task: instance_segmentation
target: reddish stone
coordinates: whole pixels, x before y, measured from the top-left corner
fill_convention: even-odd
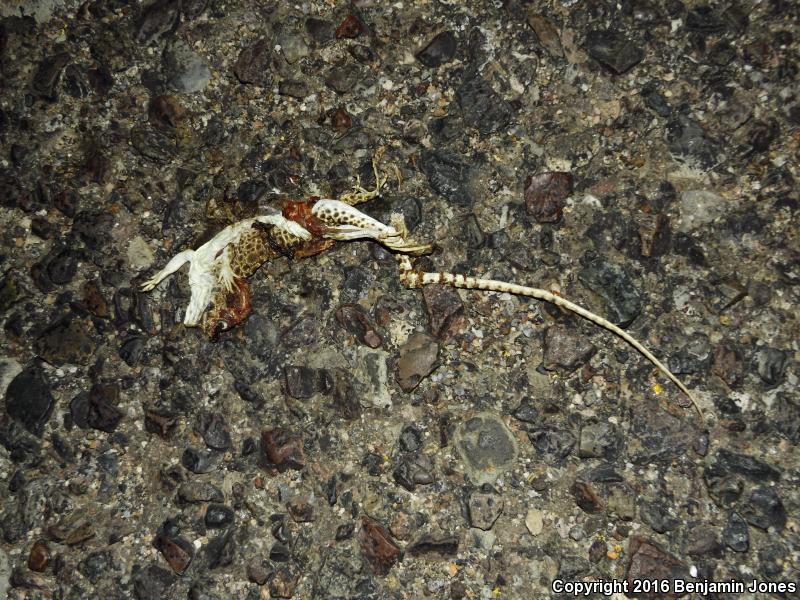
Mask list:
[[[643,538],[636,536],[631,539],[629,546],[630,560],[626,577],[630,590],[633,591],[635,583],[645,581],[656,582],[669,581],[669,587],[663,591],[660,589],[654,590],[650,593],[639,593],[636,597],[643,600],[652,599],[674,600],[681,595],[672,592],[675,588],[674,581],[680,579],[684,581],[691,580],[687,567],[674,556],[662,550],[654,544]]]
[[[356,304],[344,304],[336,311],[335,315],[338,322],[362,344],[372,348],[377,348],[381,346],[383,342],[375,327],[370,317],[362,307]]]
[[[538,175],[529,177],[525,185],[524,196],[527,213],[534,217],[538,223],[552,223],[557,222],[561,219],[565,201],[573,192],[573,176],[567,172],[547,172]]]
[[[363,555],[374,573],[378,575],[386,575],[401,556],[401,550],[394,542],[386,528],[375,521],[365,516],[362,519],[362,526],[358,536]]]
[[[86,309],[92,314],[101,318],[106,318],[108,315],[108,305],[96,281],[89,281],[84,284],[82,302]]]
[[[35,543],[31,549],[28,559],[28,566],[30,570],[37,572],[42,572],[46,570],[49,565],[51,558],[50,550],[46,542],[40,540]]]
[[[284,429],[279,427],[262,431],[261,436],[261,465],[268,473],[283,472],[289,469],[301,470],[305,465],[305,460],[302,436],[294,435]]]
[[[742,361],[737,351],[724,345],[720,345],[714,350],[713,363],[711,369],[712,374],[716,375],[725,381],[725,383],[731,387],[737,387],[742,383],[744,376],[744,369]]]
[[[454,334],[465,325],[464,312],[464,305],[458,292],[451,287],[437,284],[426,286],[422,289],[429,321],[431,333],[440,339],[447,334]]]
[[[339,39],[345,38],[352,39],[358,37],[364,30],[363,24],[354,14],[349,14],[336,29],[335,34],[336,38]]]
[[[162,555],[172,568],[178,575],[182,575],[188,567],[192,560],[193,556],[193,549],[190,543],[182,538],[172,538],[164,535],[160,535],[156,538],[155,545],[156,549],[160,551]]]
[[[604,505],[602,498],[596,493],[590,484],[576,481],[571,488],[571,492],[575,498],[577,505],[584,511],[588,513],[597,513],[602,512]]]
[[[350,116],[343,108],[339,107],[331,115],[331,124],[336,131],[341,134],[346,133],[352,126],[352,120]]]

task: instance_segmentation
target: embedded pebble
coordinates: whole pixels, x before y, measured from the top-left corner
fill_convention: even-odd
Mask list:
[[[644,51],[632,42],[621,32],[593,30],[586,36],[586,45],[589,55],[612,73],[618,75],[624,74],[642,61],[644,57]]]
[[[397,363],[397,379],[402,391],[409,392],[416,388],[422,380],[430,374],[435,367],[439,352],[439,343],[432,337],[423,333],[413,333],[400,349],[400,356]]]
[[[514,464],[519,452],[516,440],[505,424],[497,415],[490,413],[481,413],[458,425],[453,435],[454,445],[461,459],[469,477],[478,485],[491,484]]]
[[[433,68],[450,61],[454,57],[457,47],[457,42],[453,33],[449,31],[443,31],[435,36],[425,47],[416,54],[416,58],[426,67]]]
[[[504,504],[503,498],[494,493],[477,492],[473,492],[470,496],[467,504],[469,516],[470,525],[488,532],[503,512]]]
[[[565,201],[573,193],[573,178],[570,173],[560,172],[548,172],[528,177],[525,184],[524,195],[526,210],[539,223],[552,223],[557,222],[561,219]]]
[[[35,435],[41,437],[54,408],[54,400],[42,369],[38,363],[33,363],[17,374],[10,382],[5,392],[5,403],[6,413],[12,418],[17,420],[29,431]]]
[[[595,353],[597,349],[590,341],[573,330],[562,326],[552,326],[547,329],[544,342],[544,367],[549,370],[560,369],[570,372],[585,364]]]
[[[791,582],[798,497],[800,406],[797,397],[796,155],[800,107],[795,96],[800,41],[796,15],[770,3],[596,2],[517,0],[489,3],[266,2],[190,0],[58,0],[20,10],[0,8],[0,135],[3,141],[0,172],[0,399],[6,402],[0,425],[4,470],[0,535],[0,595],[219,599],[235,596],[303,598],[527,598],[555,580],[667,579],[705,576]],[[386,224],[402,217],[414,242],[433,244],[430,255],[410,257],[415,268],[458,273],[551,289],[621,324],[679,376],[705,408],[701,419],[675,386],[615,336],[546,303],[512,295],[436,286],[408,290],[399,279],[394,253],[376,241],[356,240],[283,252],[248,278],[253,312],[245,322],[213,339],[182,323],[192,292],[185,264],[150,293],[137,291],[178,253],[199,247],[239,218],[310,208],[302,200],[344,197],[357,184],[381,194],[355,207]],[[42,376],[15,386],[30,369]]]
[[[642,309],[642,298],[631,276],[625,268],[598,258],[579,272],[579,278],[582,283],[606,301],[608,319],[624,328],[632,323],[640,313]]]

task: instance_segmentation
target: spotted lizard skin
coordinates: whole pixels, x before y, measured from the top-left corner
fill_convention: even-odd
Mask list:
[[[250,290],[247,280],[264,264],[281,256],[293,257],[296,249],[302,249],[308,242],[274,225],[256,222],[227,248],[227,258],[234,280],[230,290],[222,286],[213,297],[210,308],[203,318],[202,328],[214,340],[223,332],[244,321],[251,313]]]

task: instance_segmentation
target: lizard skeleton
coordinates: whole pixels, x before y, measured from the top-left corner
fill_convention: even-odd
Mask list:
[[[312,256],[326,249],[337,241],[371,239],[396,252],[399,264],[399,279],[407,288],[418,288],[435,283],[465,289],[501,292],[530,297],[548,302],[574,313],[617,335],[650,361],[687,396],[702,419],[703,413],[687,387],[651,352],[623,329],[604,318],[547,290],[500,281],[444,272],[427,272],[414,269],[410,257],[430,252],[432,246],[415,243],[409,239],[402,216],[393,214],[389,226],[357,210],[353,205],[378,196],[383,182],[377,170],[376,159],[373,163],[376,179],[376,190],[368,191],[358,186],[340,200],[324,199],[285,203],[282,214],[275,213],[243,220],[228,226],[196,250],[184,250],[171,259],[165,267],[141,286],[142,291],[149,291],[188,262],[191,296],[184,320],[186,326],[201,326],[212,337],[244,321],[250,313],[250,294],[247,279],[263,264],[279,256],[300,257]]]

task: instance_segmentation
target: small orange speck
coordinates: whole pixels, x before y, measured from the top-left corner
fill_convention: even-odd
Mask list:
[[[619,556],[618,552],[617,552],[613,550],[609,550],[607,553],[607,557],[612,560],[616,560]]]
[[[448,571],[450,576],[452,577],[456,576],[459,570],[458,566],[454,563],[450,562],[448,566]]]

